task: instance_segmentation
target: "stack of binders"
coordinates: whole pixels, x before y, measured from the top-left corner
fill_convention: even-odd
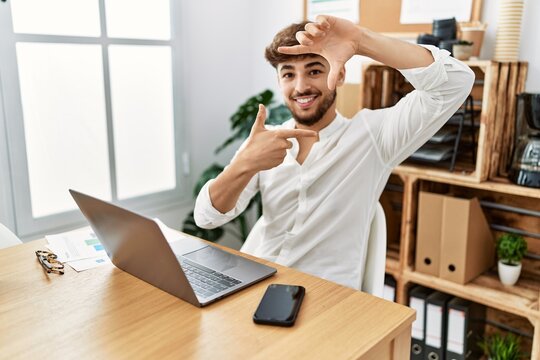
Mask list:
[[[477,347],[477,342],[483,335],[486,311],[485,306],[478,304],[420,286],[416,286],[409,293],[409,305],[417,311],[417,316],[412,328],[411,353],[411,360],[470,360],[480,358],[482,351]]]

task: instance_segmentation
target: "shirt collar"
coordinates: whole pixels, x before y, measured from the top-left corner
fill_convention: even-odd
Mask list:
[[[324,128],[319,131],[319,138],[320,140],[324,140],[331,137],[343,124],[345,120],[342,115],[337,112],[336,111],[336,116],[333,121]]]

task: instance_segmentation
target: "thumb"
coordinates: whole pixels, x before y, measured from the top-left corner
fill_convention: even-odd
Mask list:
[[[255,120],[251,130],[251,134],[252,134],[265,130],[265,126],[264,126],[266,119],[267,115],[266,114],[266,109],[264,105],[263,104],[259,104],[259,109]]]
[[[330,71],[328,76],[327,83],[329,90],[335,90],[337,84],[340,76],[340,71],[343,66],[343,64],[335,62],[332,62],[330,66]]]

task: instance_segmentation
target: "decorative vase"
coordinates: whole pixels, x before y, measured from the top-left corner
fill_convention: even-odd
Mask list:
[[[455,44],[453,46],[453,55],[456,59],[461,60],[467,60],[472,56],[473,50],[473,45]]]
[[[502,260],[498,260],[498,272],[501,283],[504,285],[512,286],[517,282],[521,272],[522,266],[521,262],[517,265],[510,265],[504,264]]]
[[[524,0],[500,0],[499,6],[498,20],[495,47],[494,60],[499,61],[518,61],[519,56],[522,17],[524,6]]]

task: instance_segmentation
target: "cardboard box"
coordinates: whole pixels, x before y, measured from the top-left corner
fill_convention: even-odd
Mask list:
[[[420,192],[418,207],[417,242],[415,265],[417,271],[462,284],[467,283],[490,268],[494,263],[495,249],[491,231],[488,223],[483,213],[478,199],[462,199],[444,195],[432,193]]]
[[[495,246],[490,228],[477,198],[470,199],[464,199],[449,197],[444,197],[441,245],[441,252],[439,276],[444,279],[463,284],[467,283],[493,266],[495,255]]]
[[[419,195],[418,212],[415,267],[416,271],[439,277],[439,271],[440,265],[439,260],[440,256],[441,234],[443,203],[443,196],[434,193],[420,192]]]

